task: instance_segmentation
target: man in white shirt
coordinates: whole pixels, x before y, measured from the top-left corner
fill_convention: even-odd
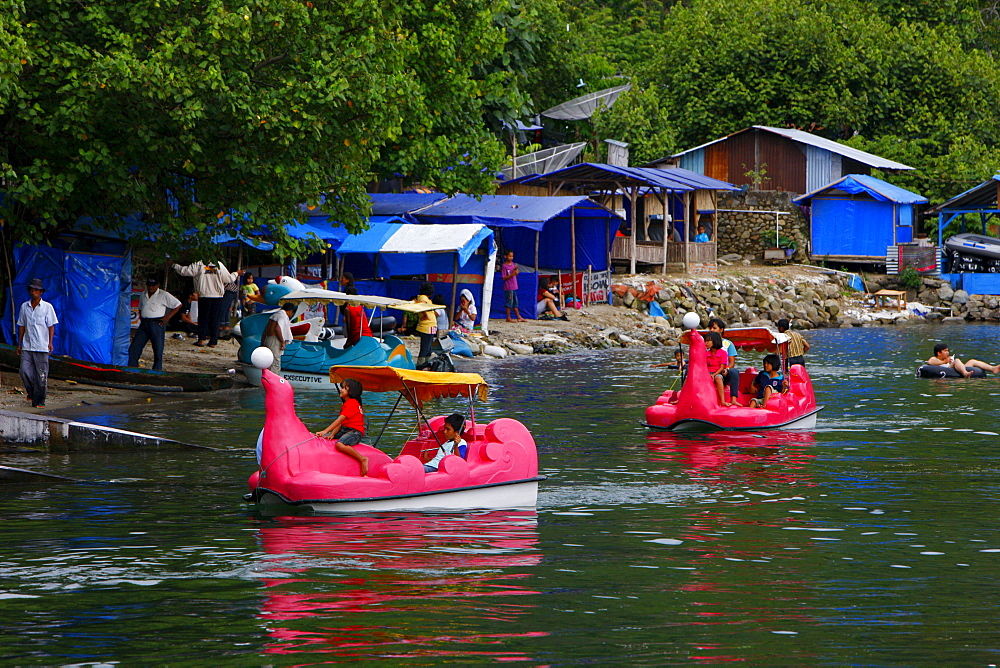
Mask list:
[[[296,310],[296,306],[291,302],[287,302],[272,315],[266,325],[262,335],[262,345],[270,349],[274,357],[270,370],[275,373],[279,373],[281,368],[281,357],[286,345],[292,342],[293,338],[291,330],[290,315]]]
[[[136,367],[147,342],[152,344],[154,359],[152,369],[157,371],[162,370],[163,354],[166,325],[180,308],[181,302],[169,292],[159,289],[159,281],[154,276],[146,280],[147,289],[140,297],[140,323],[129,348],[128,357],[128,367]]]
[[[21,356],[20,365],[20,375],[30,402],[33,407],[44,408],[46,398],[49,361],[49,355],[53,350],[54,327],[58,322],[53,306],[41,299],[44,288],[42,281],[37,278],[32,278],[28,286],[30,299],[21,305],[17,321],[18,331],[17,353]]]
[[[226,283],[238,282],[245,270],[231,273],[222,262],[206,262],[199,261],[186,266],[170,263],[177,274],[194,278],[194,288],[199,294],[199,338],[193,345],[201,347],[215,347],[218,341]]]

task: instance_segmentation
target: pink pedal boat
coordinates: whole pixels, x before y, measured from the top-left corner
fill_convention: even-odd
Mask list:
[[[410,510],[506,509],[535,508],[538,484],[545,476],[539,476],[535,443],[526,427],[515,419],[501,418],[484,425],[476,423],[472,408],[462,434],[468,445],[465,459],[455,454],[443,458],[436,472],[425,473],[423,464],[433,457],[442,441],[443,416],[425,418],[422,404],[430,398],[462,396],[485,399],[489,388],[478,374],[416,371],[390,367],[336,366],[330,368],[331,381],[338,384],[351,377],[359,381],[366,392],[400,392],[394,411],[404,397],[417,412],[418,434],[406,441],[399,456],[394,459],[375,447],[362,443],[355,448],[369,460],[368,476],[361,476],[358,461],[335,450],[333,442],[315,436],[295,415],[293,390],[288,381],[266,369],[262,371],[266,416],[259,446],[259,470],[249,477],[246,500],[263,505],[299,506],[321,512],[368,512]]]
[[[645,426],[659,430],[708,432],[724,430],[751,431],[774,429],[815,429],[817,413],[824,407],[817,405],[808,373],[804,367],[797,364],[787,368],[787,336],[764,328],[734,328],[726,330],[726,336],[737,348],[745,351],[770,352],[778,353],[789,382],[789,390],[771,396],[765,408],[755,408],[748,405],[753,396],[750,387],[759,371],[750,366],[740,373],[739,392],[736,405],[726,407],[719,404],[716,389],[707,369],[705,340],[696,329],[683,333],[679,342],[690,346],[686,380],[680,390],[666,390],[646,412]]]

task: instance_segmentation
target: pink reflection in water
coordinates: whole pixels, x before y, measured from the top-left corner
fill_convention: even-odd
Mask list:
[[[650,433],[646,437],[651,461],[663,461],[679,464],[692,480],[718,482],[721,476],[732,476],[741,484],[755,483],[802,484],[811,486],[803,470],[814,457],[810,449],[815,443],[814,432],[790,431],[770,431],[761,433],[719,432],[703,435],[686,435],[667,432]]]
[[[273,654],[331,653],[343,658],[414,656],[464,658],[468,660],[529,661],[533,659],[517,651],[485,650],[482,646],[503,645],[504,639],[537,637],[546,633],[480,633],[482,629],[509,623],[535,606],[514,602],[514,598],[539,594],[522,584],[530,574],[511,571],[540,563],[536,513],[507,511],[465,515],[404,514],[400,515],[332,517],[283,517],[260,529],[260,544],[271,557],[264,566],[271,572],[297,573],[299,577],[266,579],[267,596],[260,609],[272,642],[264,650]]]

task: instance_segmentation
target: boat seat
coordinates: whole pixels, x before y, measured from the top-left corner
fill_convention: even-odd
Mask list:
[[[754,381],[759,372],[756,368],[751,366],[746,368],[743,372],[740,373],[739,382],[739,392],[742,394],[752,394],[752,390],[751,388]]]

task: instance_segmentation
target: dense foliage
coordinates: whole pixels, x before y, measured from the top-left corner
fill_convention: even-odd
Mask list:
[[[2,0],[0,6],[0,163],[5,189],[4,228],[19,238],[38,239],[86,214],[100,217],[113,228],[120,213],[145,212],[164,244],[204,244],[216,231],[255,231],[265,224],[286,252],[302,252],[302,246],[284,236],[281,222],[295,218],[299,205],[328,193],[325,206],[349,227],[358,228],[367,212],[366,183],[395,172],[446,190],[483,191],[502,158],[501,148],[482,123],[486,99],[497,109],[509,102],[520,112],[520,93],[510,93],[506,73],[486,66],[502,54],[507,35],[496,19],[507,5],[475,0],[385,2],[270,0],[196,2],[189,0],[135,0],[131,2],[85,2],[58,0],[36,3]]]
[[[681,2],[638,0],[344,0],[340,2],[288,0],[138,0],[126,2],[0,0],[0,170],[4,231],[17,238],[38,240],[88,214],[113,227],[122,213],[144,212],[165,246],[203,247],[216,231],[253,232],[267,226],[283,253],[302,254],[304,246],[284,236],[282,223],[299,215],[299,205],[326,197],[324,207],[353,230],[362,224],[369,205],[364,192],[376,180],[399,178],[449,191],[486,192],[510,145],[509,123],[581,94],[630,81],[633,89],[590,121],[554,124],[551,135],[600,143],[605,137],[629,142],[635,164],[756,124],[801,128],[917,167],[916,171],[890,179],[939,201],[991,176],[1000,165],[1000,10],[968,0],[914,3],[906,0],[696,0]]]

